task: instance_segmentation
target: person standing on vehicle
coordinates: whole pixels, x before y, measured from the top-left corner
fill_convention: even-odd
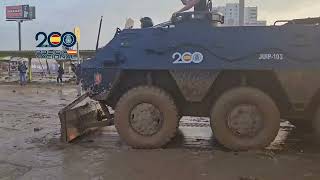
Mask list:
[[[20,84],[21,86],[26,85],[26,73],[28,68],[27,67],[25,64],[25,62],[21,63],[23,62],[19,62],[18,68],[20,80]]]
[[[153,27],[154,24],[151,18],[149,17],[144,17],[140,19],[141,27],[142,28],[146,28]]]
[[[62,79],[64,72],[64,70],[61,64],[60,64],[58,69],[58,73],[57,82],[58,84],[63,82]]]
[[[179,13],[189,10],[194,7],[194,11],[201,12],[206,11],[210,11],[212,7],[212,3],[211,0],[181,0],[183,4],[184,5],[186,5],[178,11],[173,14],[174,17],[177,13]]]

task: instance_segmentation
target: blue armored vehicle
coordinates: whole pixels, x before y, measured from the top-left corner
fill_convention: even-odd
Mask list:
[[[186,12],[178,14],[169,22],[148,28],[117,30],[114,38],[104,47],[98,51],[95,57],[82,63],[77,76],[83,81],[83,88],[88,91],[85,95],[100,103],[103,114],[99,111],[92,113],[98,119],[104,116],[110,120],[114,118],[114,124],[121,138],[128,144],[136,148],[160,148],[167,144],[176,134],[181,116],[211,117],[211,127],[217,140],[225,147],[236,150],[242,150],[262,148],[267,146],[274,140],[278,133],[280,125],[280,119],[288,119],[294,124],[313,125],[315,131],[320,132],[320,85],[319,81],[320,73],[320,28],[318,19],[292,20],[280,26],[252,27],[222,27],[223,16],[219,14],[210,12]],[[69,141],[92,125],[84,126],[84,119],[77,121],[68,119],[66,113],[60,113],[63,121],[65,139]]]

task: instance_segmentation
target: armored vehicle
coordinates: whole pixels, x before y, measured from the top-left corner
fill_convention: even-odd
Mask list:
[[[296,20],[288,21],[284,24],[277,26],[251,27],[228,27],[220,26],[223,21],[223,16],[219,14],[210,12],[186,12],[178,14],[169,22],[154,26],[149,28],[117,30],[114,38],[104,47],[99,50],[94,58],[86,61],[81,65],[78,75],[82,80],[88,96],[92,99],[99,102],[103,111],[98,111],[94,117],[101,117],[106,115],[109,120],[113,118],[110,108],[114,110],[114,124],[121,138],[128,144],[136,148],[160,148],[167,144],[176,134],[181,117],[186,116],[210,117],[212,130],[218,141],[226,147],[235,150],[242,150],[262,148],[267,146],[274,140],[278,133],[281,119],[288,119],[294,124],[313,125],[315,132],[320,132],[320,111],[319,107],[320,93],[320,85],[319,81],[320,73],[320,28],[318,19]],[[85,128],[78,122],[65,125],[66,140],[71,140],[70,136],[77,128],[82,127],[77,133],[81,133]],[[61,116],[64,121],[68,122],[68,118]]]

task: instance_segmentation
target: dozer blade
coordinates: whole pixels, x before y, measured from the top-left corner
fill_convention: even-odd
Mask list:
[[[101,127],[113,125],[113,119],[102,120],[104,119],[103,111],[108,108],[101,108],[98,102],[91,102],[87,103],[83,106],[75,107],[76,106],[83,101],[88,97],[88,93],[81,96],[73,102],[64,108],[59,112],[59,116],[61,124],[61,137],[62,141],[66,142],[70,142],[78,137],[83,135],[90,131],[91,131],[99,127]]]

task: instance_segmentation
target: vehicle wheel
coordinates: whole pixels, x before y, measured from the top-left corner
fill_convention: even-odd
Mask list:
[[[239,87],[226,92],[217,100],[211,112],[211,127],[218,141],[227,148],[234,150],[244,150],[264,148],[272,142],[278,134],[280,126],[280,114],[276,105],[270,97],[261,91],[257,89],[245,87]]]
[[[121,138],[127,142],[131,146],[137,148],[160,148],[168,143],[175,135],[177,131],[179,120],[176,106],[172,98],[163,90],[159,88],[150,86],[141,86],[132,89],[122,96],[116,106],[115,111],[115,125]]]

